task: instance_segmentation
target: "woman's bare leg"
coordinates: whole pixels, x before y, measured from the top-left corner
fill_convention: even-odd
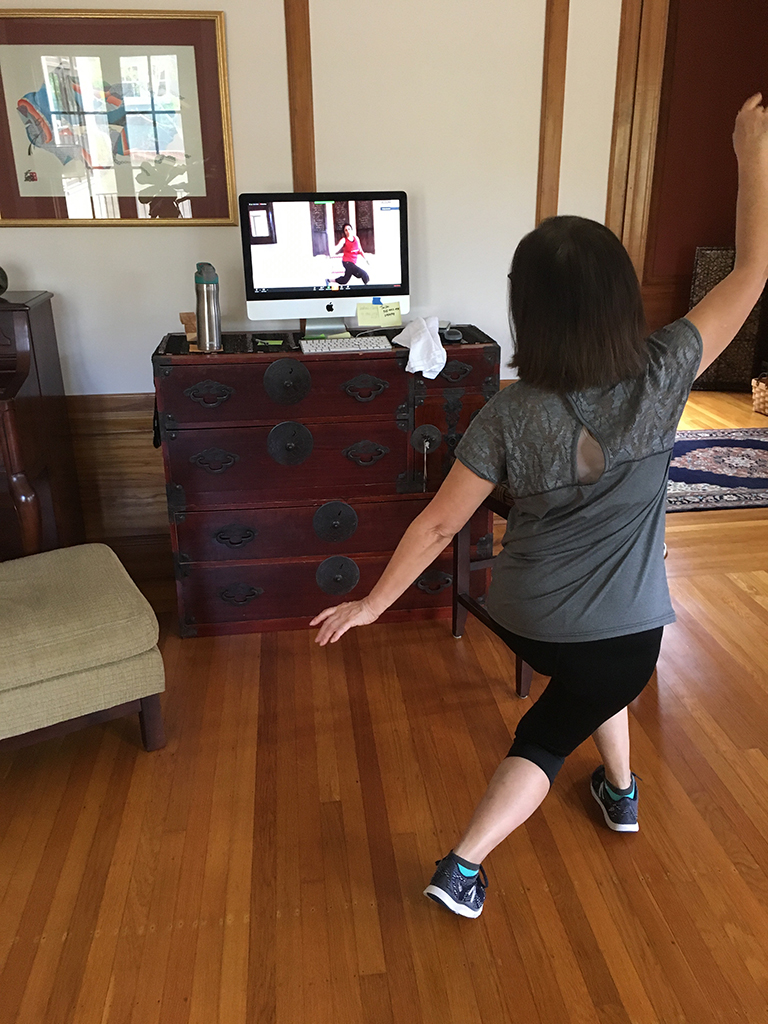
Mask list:
[[[550,783],[544,771],[531,761],[518,757],[507,757],[497,769],[466,830],[459,843],[454,846],[454,853],[472,863],[481,863],[490,851],[494,848],[535,811],[549,791]]]
[[[605,722],[592,734],[605,767],[606,778],[610,786],[622,790],[632,786],[632,777],[630,767],[630,746],[627,708],[624,709]]]

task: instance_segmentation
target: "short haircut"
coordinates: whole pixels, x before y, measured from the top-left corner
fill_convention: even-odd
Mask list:
[[[509,308],[517,349],[509,366],[517,368],[520,379],[534,386],[561,393],[595,387],[607,387],[641,375],[647,368],[649,357],[646,324],[638,279],[626,249],[611,231],[597,222],[572,215],[548,218],[520,241],[513,258],[509,278]]]

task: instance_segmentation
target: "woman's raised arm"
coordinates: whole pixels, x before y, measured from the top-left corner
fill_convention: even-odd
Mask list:
[[[699,330],[703,343],[703,354],[698,373],[702,373],[727,346],[741,327],[762,293],[768,277],[768,110],[761,104],[762,96],[759,92],[748,99],[738,114],[733,135],[733,143],[738,162],[739,180],[736,216],[736,257],[733,272],[716,285],[686,316]]]

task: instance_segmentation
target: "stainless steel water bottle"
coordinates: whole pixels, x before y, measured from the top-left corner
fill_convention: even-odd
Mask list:
[[[210,263],[202,262],[197,264],[195,278],[196,301],[197,339],[198,348],[204,352],[213,352],[221,350],[221,330],[219,296],[219,279],[214,267]]]

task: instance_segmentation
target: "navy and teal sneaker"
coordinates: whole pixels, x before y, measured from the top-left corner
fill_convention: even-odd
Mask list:
[[[636,776],[632,773],[633,791],[630,796],[621,796],[617,799],[611,795],[607,786],[604,766],[600,765],[592,775],[590,788],[593,796],[601,808],[606,823],[612,830],[620,832],[635,832],[639,831],[638,818],[638,793]]]
[[[488,882],[484,869],[480,866],[478,874],[470,877],[463,875],[453,854],[449,853],[446,857],[436,863],[437,868],[429,884],[424,891],[424,895],[441,904],[449,910],[458,915],[469,918],[478,918],[482,911]]]

